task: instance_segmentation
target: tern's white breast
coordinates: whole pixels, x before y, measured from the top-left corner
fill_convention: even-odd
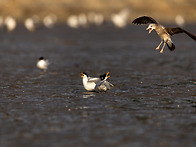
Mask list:
[[[47,69],[48,63],[49,62],[45,60],[41,60],[37,62],[37,67],[41,69]]]

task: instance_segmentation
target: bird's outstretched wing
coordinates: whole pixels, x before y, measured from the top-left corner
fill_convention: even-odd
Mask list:
[[[175,34],[181,33],[185,33],[194,40],[196,41],[196,36],[179,27],[175,27],[177,28],[166,28],[167,32],[172,36]]]
[[[99,79],[101,78],[98,78],[88,77],[88,82],[95,82],[95,83],[101,80]]]
[[[135,20],[134,19],[132,23],[135,24],[146,24],[151,23],[158,24],[152,17],[144,16],[137,18]]]

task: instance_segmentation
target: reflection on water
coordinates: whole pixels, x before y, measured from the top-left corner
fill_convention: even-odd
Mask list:
[[[2,31],[0,44],[1,52],[0,56],[1,60],[0,65],[1,71],[0,90],[2,91],[0,101],[0,122],[1,126],[0,133],[0,146],[89,146],[93,146],[99,144],[99,146],[159,146],[163,147],[174,146],[187,146],[187,141],[190,146],[195,146],[196,108],[196,76],[196,67],[195,52],[196,44],[188,38],[175,37],[176,50],[172,52],[166,49],[162,55],[153,50],[156,44],[156,40],[154,36],[150,39],[140,27],[132,26],[122,29],[118,29],[107,26],[97,28],[93,27],[88,29],[71,29],[63,26],[59,26],[51,30],[42,29],[33,33],[27,32],[23,27],[10,34]],[[109,71],[112,76],[108,80],[116,86],[107,92],[94,93],[96,92],[86,92],[83,87],[80,75],[80,71],[87,71],[93,75],[97,75]],[[44,56],[53,62],[46,72],[42,72],[36,68],[35,63],[40,56]],[[188,29],[196,32],[195,26]]]
[[[95,92],[83,92],[83,97],[84,99],[88,98],[95,97]]]

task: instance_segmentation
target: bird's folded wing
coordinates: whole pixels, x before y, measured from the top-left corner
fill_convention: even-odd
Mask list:
[[[114,87],[114,85],[107,81],[105,82],[108,86],[113,87]]]
[[[50,65],[52,63],[48,61],[50,60],[46,60],[47,65]]]
[[[114,85],[107,81],[103,81],[102,85],[104,85],[109,89],[114,86]]]

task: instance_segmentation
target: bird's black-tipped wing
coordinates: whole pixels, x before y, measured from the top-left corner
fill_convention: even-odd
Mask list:
[[[132,23],[135,24],[146,24],[151,23],[158,24],[152,17],[144,16],[137,18],[135,20],[134,19]]]
[[[166,28],[167,31],[172,37],[174,34],[185,33],[194,40],[196,41],[196,36],[179,27],[175,27],[177,28]]]

